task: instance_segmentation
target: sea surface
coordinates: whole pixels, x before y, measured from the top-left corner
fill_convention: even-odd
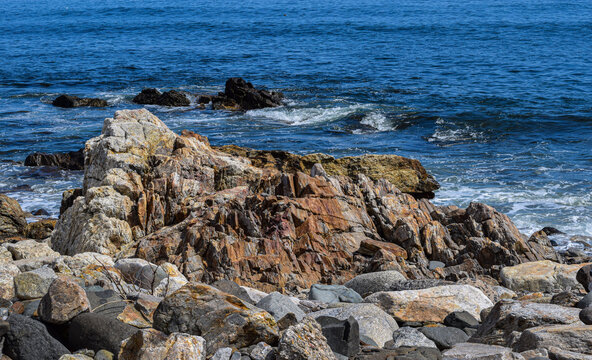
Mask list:
[[[227,77],[241,76],[257,85],[285,92],[287,104],[281,108],[236,112],[146,106],[177,132],[186,128],[208,136],[213,144],[235,144],[261,149],[278,149],[301,153],[324,152],[337,156],[377,153],[396,154],[419,159],[441,184],[435,203],[465,206],[472,201],[485,202],[508,214],[526,235],[547,225],[567,233],[560,245],[567,246],[572,235],[592,236],[592,1],[550,0],[459,0],[195,1],[112,0],[100,1],[0,1],[0,191],[18,199],[26,211],[44,208],[57,217],[62,191],[81,185],[82,173],[22,166],[23,159],[33,151],[55,152],[81,149],[87,139],[100,134],[103,120],[119,109],[139,108],[130,100],[144,87],[214,93],[222,90]],[[55,108],[49,103],[61,93],[106,98],[111,107],[67,109]]]

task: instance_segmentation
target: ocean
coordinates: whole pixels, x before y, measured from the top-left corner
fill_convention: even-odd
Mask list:
[[[433,202],[466,206],[472,201],[485,202],[508,214],[526,235],[550,225],[568,234],[559,240],[561,246],[589,247],[592,232],[592,1],[529,0],[301,1],[134,1],[12,1],[0,0],[0,154],[0,191],[16,198],[27,211],[43,208],[57,217],[62,191],[81,185],[83,173],[22,166],[28,153],[78,150],[90,138],[100,134],[103,120],[119,109],[138,108],[130,99],[145,87],[182,90],[194,93],[222,92],[226,78],[240,76],[259,86],[284,92],[287,102],[282,108],[237,112],[146,106],[174,130],[189,129],[208,136],[212,144],[234,144],[260,149],[278,149],[301,153],[323,152],[338,156],[381,153],[417,158],[442,185]],[[50,102],[61,93],[108,99],[110,107],[65,109],[53,107]],[[569,239],[581,234],[578,243]]]

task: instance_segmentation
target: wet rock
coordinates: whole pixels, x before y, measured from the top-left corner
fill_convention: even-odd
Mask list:
[[[361,304],[342,304],[315,312],[309,314],[312,318],[317,318],[321,316],[329,316],[343,321],[352,317],[358,322],[360,338],[361,341],[372,346],[383,347],[386,342],[392,339],[393,332],[399,328],[397,323],[393,318],[378,307],[372,304],[359,303]]]
[[[357,354],[360,349],[360,343],[359,326],[356,320],[352,316],[346,320],[339,320],[335,318],[326,316],[320,316],[315,319],[321,326],[323,334],[327,340],[327,342],[333,352],[339,354],[348,358]]]
[[[57,220],[53,219],[46,219],[38,221],[27,224],[24,234],[27,238],[40,240],[45,239],[50,237],[56,224]]]
[[[478,329],[477,333],[472,337],[472,341],[495,345],[511,346],[512,337],[510,335],[516,332],[521,332],[529,328],[544,325],[567,324],[578,323],[579,309],[562,307],[557,305],[533,303],[510,300],[502,300],[495,305]]]
[[[51,284],[57,276],[53,270],[47,267],[42,267],[35,270],[22,273],[14,277],[15,293],[19,299],[24,300],[39,298],[43,297],[48,291]]]
[[[314,284],[311,288],[308,295],[308,299],[321,301],[325,303],[335,303],[339,302],[350,303],[359,303],[363,301],[362,297],[358,293],[351,289],[342,285],[332,285]]]
[[[419,290],[413,290],[390,292],[379,292],[366,297],[365,302],[373,303],[377,305],[392,316],[398,321],[404,322],[408,321],[413,322],[435,322],[442,323],[445,317],[452,312],[464,310],[468,312],[475,318],[479,316],[481,310],[493,306],[493,304],[480,290],[468,285],[448,285]]]
[[[580,311],[579,318],[584,324],[588,325],[592,325],[592,307],[589,307],[585,308]]]
[[[524,351],[539,348],[544,348],[548,350],[552,347],[557,347],[563,350],[592,355],[592,326],[588,325],[583,325],[572,324],[566,325],[542,326],[530,328],[524,331],[513,348],[517,351]]]
[[[226,98],[230,99],[237,103],[242,110],[249,110],[270,107],[274,107],[282,105],[282,101],[283,95],[280,93],[257,89],[250,83],[241,78],[231,78],[226,81],[226,84],[224,94]]]
[[[433,327],[423,327],[418,330],[426,336],[426,337],[434,342],[440,350],[452,348],[454,344],[465,342],[470,338],[465,332],[460,329],[452,327],[446,327],[437,326]]]
[[[15,260],[30,259],[37,258],[50,257],[55,258],[59,256],[60,254],[50,248],[47,244],[42,242],[38,242],[34,240],[24,240],[16,243],[9,244],[5,244],[6,248],[12,255]]]
[[[365,297],[371,294],[382,291],[387,291],[391,290],[391,284],[398,283],[407,279],[400,272],[392,270],[394,271],[385,271],[363,274],[356,276],[345,284],[345,286],[352,289],[363,297]]]
[[[283,295],[277,292],[273,292],[258,302],[256,305],[259,308],[267,311],[278,321],[282,318],[289,313],[293,313],[298,321],[299,321],[306,315],[291,298],[285,295]]]
[[[592,289],[590,288],[590,284],[592,283],[592,264],[590,264],[582,267],[577,271],[576,275],[576,279],[588,293]]]
[[[66,108],[81,107],[107,107],[108,105],[107,101],[102,99],[94,98],[81,98],[76,96],[68,95],[61,95],[52,101],[52,105],[58,107]]]
[[[84,170],[84,156],[83,149],[80,150],[61,153],[33,153],[27,156],[24,163],[25,166],[53,166],[61,169],[74,170]]]
[[[515,353],[509,348],[494,345],[490,345],[470,343],[458,343],[453,348],[443,352],[442,360],[511,360],[525,360],[520,354]]]
[[[45,326],[40,322],[32,319],[28,317],[16,314],[12,314],[7,318],[11,328],[5,336],[4,353],[14,360],[53,360],[57,359],[62,355],[71,353],[67,348],[49,334]]]
[[[283,334],[279,342],[278,351],[278,360],[332,360],[336,359],[323,334],[320,326],[316,321],[306,316],[300,323],[287,329]]]
[[[136,328],[111,317],[102,314],[94,313],[82,313],[73,318],[68,329],[68,339],[69,347],[73,349],[90,349],[96,351],[104,349],[115,354],[119,353],[121,342],[137,332]]]
[[[461,329],[467,328],[475,328],[479,326],[479,321],[472,315],[466,311],[456,311],[451,313],[444,318],[444,323],[445,325]]]
[[[154,105],[177,107],[178,106],[190,106],[190,101],[184,93],[174,90],[172,90],[162,93],[156,89],[152,88],[148,88],[141,91],[132,101],[139,104]]]
[[[170,359],[187,360],[205,360],[205,341],[202,337],[179,333],[174,333],[167,335],[159,331],[152,329],[141,330],[122,342],[120,351],[118,357],[119,360],[166,360]]]
[[[218,348],[231,345],[239,348],[257,343],[261,341],[272,344],[277,341],[278,331],[277,325],[271,315],[231,295],[222,292],[208,285],[193,283],[189,283],[164,299],[158,307],[154,315],[154,327],[166,333],[181,332],[192,334],[198,334],[206,340],[207,352],[211,356]]]
[[[396,349],[402,347],[409,347],[414,348],[418,347],[431,348],[437,348],[436,344],[417,329],[409,327],[403,327],[393,332],[393,339],[385,344],[385,349]]]
[[[0,239],[16,236],[23,234],[25,228],[27,224],[25,214],[17,201],[3,194],[0,194]]]
[[[38,310],[39,317],[45,322],[55,324],[62,324],[67,322],[79,314],[90,309],[90,304],[85,292],[77,283],[70,278],[66,277],[59,277],[50,284],[48,291],[41,300]]]
[[[579,269],[587,264],[565,265],[546,260],[542,261],[530,262],[514,266],[503,267],[500,276],[504,286],[516,291],[545,292],[557,292],[566,291],[579,288],[580,286],[576,279],[576,275]]]

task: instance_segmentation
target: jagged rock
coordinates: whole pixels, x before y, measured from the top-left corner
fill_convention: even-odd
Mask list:
[[[102,99],[94,98],[80,98],[76,96],[68,95],[61,95],[52,101],[52,105],[58,107],[66,108],[81,107],[107,107],[108,105],[107,101]]]
[[[372,304],[359,303],[361,304],[340,304],[333,307],[310,313],[309,316],[316,318],[322,316],[329,316],[341,320],[346,320],[351,316],[358,322],[359,328],[360,340],[367,344],[379,347],[383,347],[386,342],[392,339],[393,332],[399,328],[397,323],[393,318],[378,307]]]
[[[56,224],[57,220],[53,219],[46,219],[38,221],[27,224],[25,229],[24,234],[27,238],[40,240],[45,239],[50,237]]]
[[[179,333],[174,333],[167,335],[159,331],[152,329],[146,329],[137,332],[129,338],[123,341],[121,345],[121,349],[118,355],[118,360],[166,360],[170,359],[185,360],[205,360],[205,341],[202,337]]]
[[[354,290],[363,297],[365,297],[371,294],[382,291],[387,291],[391,290],[391,284],[407,280],[400,272],[392,270],[394,271],[385,271],[363,274],[356,276],[345,284],[345,286]]]
[[[74,170],[84,170],[84,156],[83,149],[79,149],[81,150],[62,153],[34,153],[27,156],[24,163],[25,166],[53,166],[61,169]]]
[[[270,107],[274,107],[282,105],[282,101],[283,95],[280,93],[256,89],[250,82],[246,82],[243,78],[231,78],[226,81],[224,94],[226,98],[232,100],[239,105],[240,109],[245,110],[249,110]]]
[[[458,343],[453,348],[443,352],[442,360],[525,360],[520,354],[512,352],[510,348],[500,346],[469,343]]]
[[[385,344],[385,349],[396,349],[402,347],[409,347],[414,348],[418,347],[431,348],[437,348],[436,344],[415,328],[407,327],[403,327],[394,331],[392,335],[393,339]]]
[[[4,353],[14,360],[53,360],[57,359],[62,355],[71,353],[66,347],[57,340],[51,336],[45,326],[40,322],[32,319],[28,317],[16,314],[12,314],[7,318],[11,328],[5,336]]]
[[[10,244],[5,244],[6,249],[10,252],[15,260],[38,258],[48,257],[55,258],[59,256],[60,254],[52,249],[45,243],[38,242],[34,240],[23,240],[18,242]]]
[[[332,285],[314,284],[311,288],[308,295],[308,300],[315,300],[320,301],[326,303],[335,303],[339,302],[352,303],[359,303],[363,301],[362,297],[358,293],[351,289],[342,285]]]
[[[135,103],[142,104],[157,104],[159,98],[162,94],[161,92],[154,88],[147,88],[142,90],[139,94],[134,97],[132,101]]]
[[[474,341],[494,345],[511,346],[512,337],[511,334],[515,332],[521,332],[529,328],[543,325],[570,324],[579,323],[579,309],[562,307],[557,305],[533,303],[511,300],[502,300],[495,305],[471,339]]]
[[[326,339],[328,344],[334,353],[350,358],[358,353],[360,349],[360,343],[359,326],[356,320],[352,317],[345,320],[340,320],[333,317],[325,316],[320,316],[315,319],[321,326],[322,332]]]
[[[231,345],[238,348],[255,344],[261,341],[274,344],[277,340],[278,332],[277,324],[271,315],[229,294],[224,293],[210,286],[203,284],[189,283],[164,299],[159,305],[154,315],[154,328],[168,333],[175,332],[182,332],[202,336],[206,341],[208,355],[212,355],[218,348]]]
[[[465,332],[458,328],[450,327],[434,326],[436,327],[423,327],[418,330],[426,336],[426,337],[434,342],[440,350],[452,348],[454,344],[465,342],[470,338]]]
[[[47,267],[42,267],[37,269],[19,274],[14,277],[15,294],[19,299],[24,300],[34,299],[43,297],[48,291],[51,284],[57,276],[53,270]]]
[[[306,316],[300,323],[289,328],[284,332],[279,342],[278,351],[278,360],[337,360],[328,344],[326,339],[323,334],[320,326],[316,321]]]
[[[66,277],[59,277],[50,284],[48,291],[41,300],[38,310],[39,317],[46,322],[56,324],[62,324],[67,322],[80,313],[90,309],[90,304],[85,292],[78,284],[71,279]]]
[[[277,292],[273,292],[267,296],[259,301],[256,305],[259,308],[264,310],[268,312],[278,321],[289,313],[293,313],[299,322],[305,315],[305,314],[291,298],[285,295],[283,295]]]
[[[447,286],[441,286],[420,290],[412,290],[389,292],[380,292],[372,294],[365,299],[365,302],[374,303],[392,316],[398,321],[405,322],[435,322],[442,323],[447,315],[455,311],[465,310],[475,317],[479,317],[480,311],[494,305],[480,290],[468,285],[449,285]]]
[[[131,326],[111,317],[101,314],[89,312],[90,313],[82,313],[73,318],[68,329],[68,343],[70,348],[75,349],[90,349],[96,351],[103,349],[115,354],[119,353],[121,342],[137,332],[137,328]]]
[[[186,96],[186,95],[176,90],[172,90],[162,93],[156,89],[152,88],[143,89],[132,101],[139,104],[156,105],[167,106],[190,106],[190,100]]]
[[[509,288],[516,291],[545,292],[560,292],[580,288],[580,285],[576,279],[576,275],[579,269],[587,264],[578,264],[570,265],[555,263],[551,261],[545,260],[543,261],[530,262],[510,267],[504,267],[500,273],[500,277],[504,285]]]
[[[539,348],[544,348],[548,350],[552,347],[557,347],[563,350],[592,355],[592,326],[588,325],[583,325],[572,324],[568,325],[541,326],[530,328],[524,331],[517,342],[514,346],[515,351],[524,351]]]
[[[277,353],[275,349],[269,345],[263,342],[259,342],[252,350],[249,355],[252,360],[275,360]]]
[[[4,238],[16,236],[23,234],[24,231],[27,224],[25,214],[17,201],[3,194],[0,194],[0,240]]]

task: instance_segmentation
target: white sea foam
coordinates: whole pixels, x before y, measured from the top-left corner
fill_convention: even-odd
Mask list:
[[[369,105],[357,104],[352,105],[327,107],[321,106],[296,108],[288,107],[268,108],[248,111],[246,115],[254,119],[260,118],[267,119],[285,123],[292,126],[318,124],[331,122],[354,114],[358,112],[369,108]]]
[[[376,111],[372,111],[364,116],[364,117],[360,122],[361,124],[369,126],[380,132],[385,131],[389,131],[394,130],[392,125],[387,118],[382,112]]]
[[[445,143],[458,142],[466,142],[479,141],[485,139],[485,137],[483,133],[476,130],[468,125],[463,126],[465,127],[455,128],[445,127],[436,129],[434,133],[426,139],[430,142],[441,142]]]

